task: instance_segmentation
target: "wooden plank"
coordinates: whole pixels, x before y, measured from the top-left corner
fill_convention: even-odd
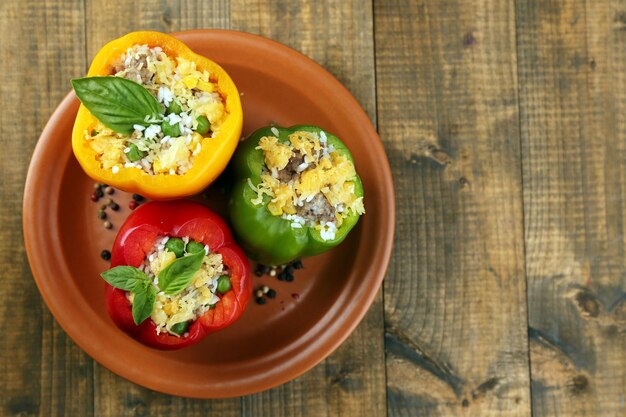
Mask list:
[[[87,56],[89,61],[106,42],[135,30],[177,31],[202,27],[227,27],[229,20],[229,8],[227,0],[206,2],[145,0],[132,2],[121,0],[86,0]],[[240,403],[239,399],[208,401],[174,397],[154,392],[124,380],[98,365],[95,365],[94,406],[96,416],[129,416],[144,415],[203,416],[207,415],[234,416],[239,415]]]
[[[259,34],[278,41],[304,53],[322,65],[340,80],[355,96],[373,120],[375,116],[375,85],[374,72],[372,3],[366,0],[333,0],[325,2],[231,0],[231,28]],[[291,416],[334,416],[338,415],[355,416],[385,416],[385,372],[384,368],[382,302],[379,296],[362,323],[352,335],[336,352],[315,368],[296,380],[282,386],[260,394],[244,397],[242,401],[243,415]]]
[[[180,0],[180,17],[178,25],[175,30],[205,29],[210,28],[221,28],[226,29],[230,28],[230,1],[226,0],[215,0],[202,2],[198,2],[194,0]]]
[[[0,6],[0,82],[4,106],[0,116],[0,139],[2,147],[0,201],[0,258],[3,274],[0,298],[5,301],[0,308],[0,317],[5,335],[2,339],[0,391],[0,415],[33,415],[50,416],[69,415],[92,416],[93,412],[90,402],[93,390],[91,361],[63,332],[53,319],[41,299],[31,275],[22,241],[21,212],[23,188],[29,160],[39,135],[49,116],[70,87],[69,79],[80,74],[84,65],[83,1],[34,0],[27,3],[3,2]]]
[[[624,401],[626,386],[626,276],[625,262],[626,186],[626,73],[623,66],[626,61],[626,2],[602,0],[568,0],[543,2],[519,1],[517,7],[520,97],[527,259],[533,410],[535,416],[569,415],[617,416],[625,414]]]
[[[485,0],[469,3],[459,0],[410,2],[383,0],[375,2],[375,33],[379,130],[385,143],[395,177],[397,213],[396,239],[390,273],[385,283],[386,356],[389,416],[469,415],[474,416],[530,416],[522,200],[516,68],[515,11],[513,1]]]
[[[159,1],[155,0],[129,1],[115,0],[111,1],[93,0],[86,0],[87,54],[89,62],[101,47],[109,41],[134,30],[155,30],[165,32],[169,32],[202,28],[229,28],[230,18],[229,0],[215,0],[204,2],[199,2],[191,0],[175,0]]]

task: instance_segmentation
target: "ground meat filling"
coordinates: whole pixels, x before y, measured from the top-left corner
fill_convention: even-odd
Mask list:
[[[258,149],[263,151],[265,166],[261,176],[261,182],[256,186],[249,180],[249,185],[257,195],[250,201],[256,205],[263,204],[265,194],[270,197],[267,208],[272,215],[279,216],[291,222],[291,227],[295,229],[307,226],[318,230],[323,240],[332,240],[345,218],[353,213],[364,214],[363,199],[355,195],[355,183],[356,173],[353,163],[344,155],[340,154],[328,143],[324,131],[319,134],[306,131],[297,131],[289,135],[288,141],[284,139],[280,140],[278,129],[272,128],[273,136],[266,136],[260,139]]]
[[[319,193],[310,201],[305,201],[304,204],[296,209],[296,214],[307,220],[314,222],[334,222],[336,219],[334,208],[323,194]]]
[[[115,75],[122,77],[141,84],[148,84],[152,83],[155,75],[155,72],[149,70],[148,63],[148,56],[152,60],[159,60],[159,56],[155,51],[155,49],[149,49],[140,51],[135,54],[129,54],[123,63],[119,63],[115,67]]]
[[[293,156],[292,155],[284,169],[278,171],[278,175],[277,177],[280,181],[284,183],[288,183],[297,177],[299,173],[298,168],[300,165],[304,163],[304,156],[299,152],[295,152]]]

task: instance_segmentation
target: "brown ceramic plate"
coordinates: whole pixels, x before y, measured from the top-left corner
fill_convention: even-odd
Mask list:
[[[237,396],[264,390],[293,379],[313,367],[338,347],[358,324],[371,304],[380,286],[389,261],[394,231],[394,199],[391,175],[383,147],[371,122],[352,95],[323,68],[298,52],[268,39],[231,31],[205,30],[180,33],[176,35],[195,51],[220,63],[230,74],[241,92],[244,110],[244,135],[272,121],[285,126],[296,124],[315,124],[341,137],[352,151],[365,188],[366,213],[344,243],[326,254],[304,260],[305,269],[297,272],[295,282],[285,283],[270,277],[254,278],[255,286],[266,284],[277,290],[279,296],[262,307],[251,301],[241,319],[225,330],[209,336],[197,345],[175,352],[162,352],[145,347],[124,334],[111,322],[105,310],[103,298],[103,283],[98,273],[109,267],[99,256],[102,249],[111,247],[117,229],[129,212],[126,203],[130,197],[118,191],[114,196],[123,208],[112,216],[113,230],[105,230],[95,215],[98,205],[89,199],[93,183],[81,170],[71,151],[71,131],[79,102],[72,93],[68,95],[53,114],[42,134],[32,158],[26,183],[23,219],[26,248],[35,280],[44,299],[56,319],[73,340],[99,363],[123,377],[151,389],[180,396],[207,398]],[[213,186],[212,199],[205,199],[209,205],[220,206],[227,198]]]

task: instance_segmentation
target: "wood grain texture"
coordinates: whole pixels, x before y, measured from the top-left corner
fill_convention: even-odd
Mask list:
[[[626,385],[626,271],[625,267],[626,181],[626,70],[626,2],[610,1],[568,0],[539,2],[519,1],[517,6],[518,50],[526,237],[533,408],[534,416],[612,416],[625,415],[624,400]]]
[[[29,160],[39,135],[51,113],[69,89],[69,79],[80,74],[85,62],[84,54],[83,7],[82,1],[32,0],[27,7],[17,2],[1,2],[0,7],[0,68],[3,109],[0,113],[1,175],[0,204],[0,262],[2,273],[0,319],[3,337],[0,358],[0,415],[36,416],[91,415],[92,383],[91,359],[71,342],[55,322],[41,299],[31,276],[22,242],[21,211],[23,188]]]
[[[100,48],[109,41],[134,30],[153,30],[167,32],[205,28],[230,28],[230,4],[228,0],[216,0],[200,2],[189,0],[152,0],[130,1],[114,0],[110,1],[98,0],[86,0],[87,57],[89,63]]]
[[[479,416],[530,416],[525,289],[522,199],[514,21],[515,13],[513,1],[432,1],[412,2],[381,0],[375,2],[375,33],[379,130],[391,162],[396,188],[397,222],[395,247],[385,291],[388,410],[390,416],[474,415]]]
[[[66,0],[0,1],[0,89],[4,105],[0,117],[0,276],[0,315],[3,334],[0,350],[0,415],[5,416],[302,416],[540,416],[626,416],[626,69],[626,0],[418,0],[328,0],[320,2],[277,0]],[[356,97],[378,126],[392,166],[397,196],[397,233],[393,258],[384,289],[355,333],[330,357],[300,378],[271,390],[246,397],[213,401],[184,399],[156,393],[122,379],[95,363],[70,340],[48,312],[32,279],[22,242],[21,201],[28,162],[45,122],[69,88],[69,78],[82,75],[98,49],[108,41],[136,29],[175,31],[196,28],[231,28],[267,36],[307,54],[335,75]]]
[[[371,118],[375,121],[375,93],[372,4],[369,0],[334,0],[323,2],[295,1],[265,1],[231,0],[231,28],[261,35],[279,41],[309,56],[328,70],[346,86],[359,101]],[[243,415],[278,416],[386,416],[385,397],[385,370],[384,365],[382,297],[379,296],[358,328],[340,348],[321,364],[298,379],[267,392],[242,398]]]

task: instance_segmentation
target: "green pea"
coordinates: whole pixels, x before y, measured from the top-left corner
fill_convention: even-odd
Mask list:
[[[197,124],[196,132],[197,132],[204,135],[205,134],[209,132],[210,128],[210,124],[208,120],[205,116],[199,116],[196,118]]]
[[[188,330],[190,323],[189,321],[185,322],[180,322],[175,324],[171,327],[171,331],[179,335],[182,335]]]
[[[139,148],[134,144],[130,144],[129,148],[130,150],[126,155],[131,162],[134,162],[139,160],[143,158],[146,154],[144,151],[139,150]]]
[[[168,250],[176,255],[177,258],[183,257],[185,245],[182,239],[178,238],[171,238],[166,242],[165,246],[166,250]]]
[[[177,123],[173,125],[171,125],[169,121],[165,120],[167,121],[163,121],[161,127],[162,131],[165,136],[175,137],[179,137],[181,134],[179,123]]]
[[[204,252],[204,245],[195,241],[191,240],[187,245],[186,249],[187,253],[194,254],[200,252]]]
[[[217,290],[220,294],[224,294],[229,291],[232,287],[231,282],[229,276],[225,275],[223,275],[218,278],[217,285]]]
[[[175,100],[172,100],[170,103],[169,107],[167,109],[166,114],[179,114],[182,112],[182,108],[179,102]]]

